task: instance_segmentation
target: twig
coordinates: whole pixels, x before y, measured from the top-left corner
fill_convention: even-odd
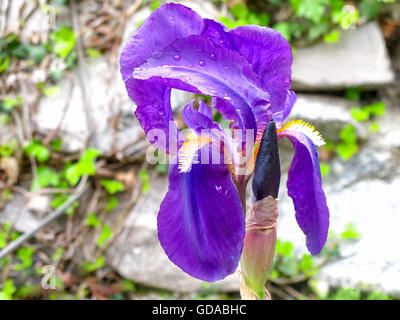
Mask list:
[[[0,251],[0,259],[4,258],[7,255],[19,248],[23,243],[29,239],[46,226],[51,222],[61,215],[65,210],[84,194],[88,186],[87,182],[88,180],[88,175],[82,177],[81,181],[77,187],[75,192],[65,203],[55,210],[50,213],[36,228],[30,231],[25,233],[21,236],[12,242],[8,244],[5,248]]]
[[[83,47],[82,38],[78,38],[76,42],[77,56],[78,54],[77,65],[78,79],[82,92],[82,97],[86,119],[87,124],[87,128],[89,132],[86,142],[86,146],[90,145],[90,142],[95,130],[91,116],[91,111],[90,104],[86,90],[84,80],[83,72],[82,72],[84,61],[84,54]],[[77,9],[77,5],[76,0],[72,0],[70,3],[70,6],[73,23],[74,31],[77,35],[79,32],[79,21]]]

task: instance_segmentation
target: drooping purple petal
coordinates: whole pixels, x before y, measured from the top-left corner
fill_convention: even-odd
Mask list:
[[[211,117],[212,116],[211,109],[202,101],[199,102],[199,110],[195,110],[193,107],[193,101],[184,107],[182,114],[183,119],[187,126],[195,131],[199,135],[206,135],[212,139],[213,147],[213,151],[219,154],[219,155],[214,155],[214,159],[219,159],[216,161],[222,161],[220,163],[224,163],[222,159],[226,159],[224,164],[231,163],[236,167],[238,166],[238,157],[233,138],[226,133],[217,122],[214,122]],[[222,153],[221,160],[219,158]]]
[[[236,270],[240,258],[245,228],[243,210],[239,196],[225,165],[199,164],[193,164],[191,170],[186,173],[180,173],[177,165],[171,165],[169,173],[169,190],[161,205],[158,217],[158,234],[160,242],[169,259],[184,271],[190,275],[205,281],[214,281],[222,279]]]
[[[228,101],[240,121],[239,127],[243,130],[250,129],[256,129],[256,121],[254,116],[253,107],[263,105],[266,109],[269,104],[269,95],[259,88],[257,76],[253,72],[246,59],[236,52],[216,45],[213,41],[201,36],[190,36],[183,39],[177,40],[170,45],[153,54],[151,58],[134,70],[134,77],[140,79],[147,79],[160,77],[167,81],[170,87],[186,90],[188,85],[195,88],[194,92],[201,92],[202,94],[214,96]]]
[[[296,213],[296,219],[300,227],[306,236],[306,245],[311,254],[318,254],[322,249],[326,241],[329,224],[329,210],[327,206],[325,194],[322,188],[319,160],[315,145],[304,133],[291,130],[285,130],[278,133],[278,137],[286,136],[291,140],[295,151],[291,166],[289,170],[287,186],[288,190],[288,195],[292,198]]]

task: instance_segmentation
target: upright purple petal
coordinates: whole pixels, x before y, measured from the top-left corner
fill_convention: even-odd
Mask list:
[[[126,44],[121,54],[120,63],[121,71],[124,81],[131,77],[134,69],[152,55],[154,51],[166,46],[177,39],[183,38],[195,34],[201,34],[204,27],[203,19],[194,11],[180,4],[169,3],[161,6],[150,15],[141,25]]]
[[[284,37],[277,31],[269,28],[251,25],[234,28],[230,32],[230,38],[233,44],[233,48],[243,55],[252,66],[253,70],[260,78],[262,87],[269,93],[270,97],[272,113],[279,113],[284,106],[286,99],[287,93],[291,86],[291,76],[292,54],[290,45]]]
[[[294,91],[288,91],[284,105],[281,111],[275,113],[273,117],[276,123],[277,127],[280,127],[282,123],[286,120],[290,113],[293,107],[297,100],[297,97]]]
[[[222,279],[236,270],[240,258],[244,235],[244,219],[243,210],[240,199],[229,173],[225,165],[193,164],[191,170],[186,173],[180,173],[177,165],[171,165],[169,173],[169,190],[161,205],[158,217],[158,234],[160,242],[169,259],[184,271],[190,275],[205,281],[214,281]]]
[[[244,58],[236,52],[219,46],[207,38],[200,36],[190,36],[186,38],[177,40],[170,45],[156,52],[144,63],[134,70],[134,77],[140,79],[148,79],[156,77],[160,77],[167,81],[169,86],[183,90],[188,90],[188,85],[195,88],[194,92],[199,92],[226,100],[231,106],[231,112],[235,113],[241,122],[238,126],[243,130],[257,128],[253,110],[254,106],[263,106],[267,108],[269,104],[269,97],[267,93],[260,89],[257,76],[253,72],[250,66]]]
[[[153,12],[141,25],[135,32],[125,46],[121,54],[120,61],[120,67],[122,76],[125,83],[128,94],[137,106],[135,114],[144,130],[151,143],[165,152],[175,154],[180,144],[184,141],[184,137],[179,131],[173,121],[172,113],[170,103],[170,96],[171,88],[161,81],[144,81],[132,78],[132,73],[134,69],[152,55],[157,50],[180,38],[195,34],[200,34],[204,27],[203,21],[197,13],[187,7],[177,4],[170,3],[162,6]],[[195,90],[189,86],[185,89]]]
[[[291,140],[295,151],[291,166],[289,170],[287,186],[288,190],[288,195],[292,198],[296,213],[296,219],[300,227],[306,236],[306,245],[311,254],[316,255],[322,250],[327,238],[329,223],[329,210],[327,206],[325,194],[322,188],[319,160],[315,145],[305,134],[297,131],[289,130],[285,130],[278,133],[279,137],[286,136]]]

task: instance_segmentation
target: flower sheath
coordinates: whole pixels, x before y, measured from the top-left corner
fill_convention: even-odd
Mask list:
[[[313,128],[299,121],[283,124],[296,101],[296,94],[291,89],[292,48],[279,32],[268,28],[249,25],[230,30],[218,22],[208,19],[203,19],[195,12],[181,5],[171,3],[162,6],[156,10],[142,23],[124,47],[120,60],[121,72],[128,94],[137,106],[135,114],[151,143],[157,148],[174,156],[174,160],[169,169],[169,189],[160,207],[157,220],[159,241],[170,260],[191,276],[207,281],[221,280],[236,270],[242,252],[245,233],[245,219],[244,210],[246,185],[256,166],[254,182],[260,186],[254,195],[262,201],[268,195],[277,198],[276,181],[279,177],[272,172],[264,174],[268,179],[260,181],[256,161],[262,138],[266,127],[273,119],[275,140],[287,136],[294,145],[295,152],[288,179],[288,191],[294,202],[297,220],[307,239],[307,246],[312,254],[317,254],[325,243],[329,221],[329,213],[322,188],[316,146],[321,144],[322,140]],[[173,121],[170,99],[172,88],[212,96],[212,107],[230,122],[229,131],[225,131],[217,122],[213,121],[211,109],[201,101],[197,109],[191,101],[183,110],[183,119],[192,132],[186,136],[178,129]]]

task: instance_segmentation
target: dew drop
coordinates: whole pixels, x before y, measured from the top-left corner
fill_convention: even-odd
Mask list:
[[[199,63],[200,66],[204,66],[205,65],[205,61],[204,60],[200,60]]]
[[[289,76],[285,76],[284,81],[287,85],[288,84],[292,81],[291,80]]]
[[[219,192],[219,194],[223,193],[223,189],[222,186],[215,185],[215,188],[218,194]]]
[[[211,60],[216,61],[217,59],[217,58],[215,54],[211,54],[210,57]]]
[[[160,110],[158,112],[157,110],[157,114],[160,116],[163,116],[165,114],[164,110]]]
[[[181,56],[177,54],[174,56],[174,60],[177,61],[179,61],[181,58]]]

